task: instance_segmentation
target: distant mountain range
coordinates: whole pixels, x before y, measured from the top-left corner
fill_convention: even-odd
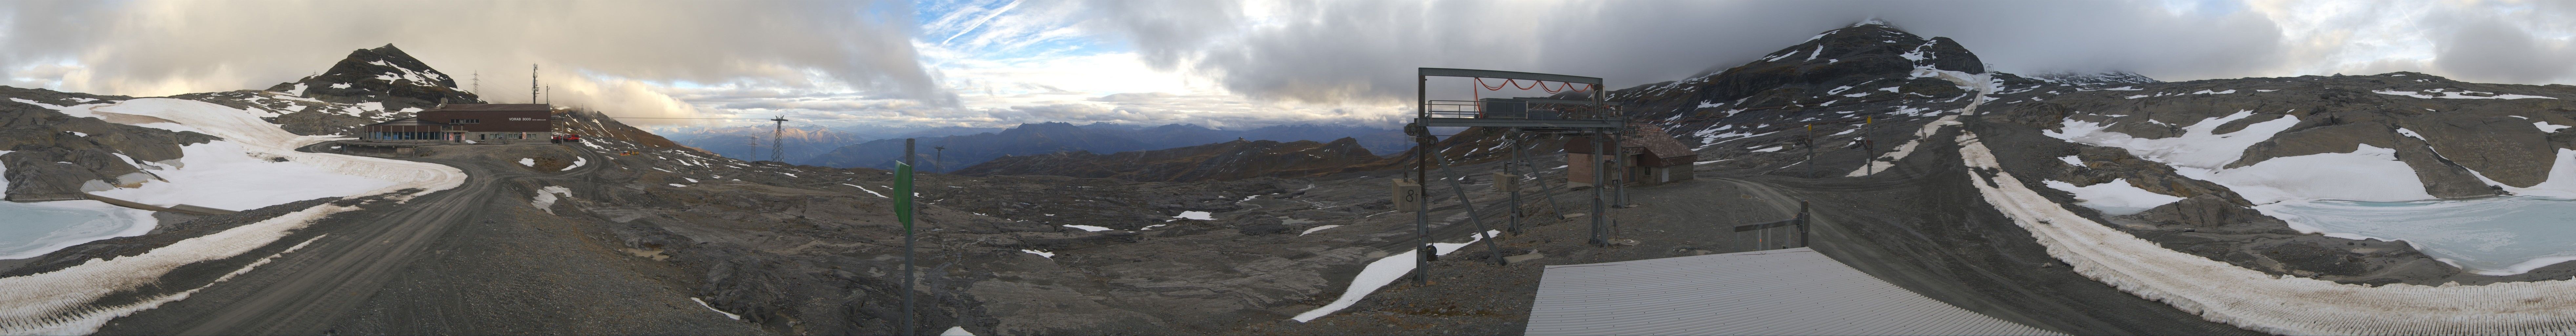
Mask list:
[[[1149,126],[1105,123],[1078,125],[1057,122],[1024,124],[1009,128],[942,127],[934,128],[896,128],[834,127],[842,131],[789,127],[783,136],[787,162],[832,167],[866,167],[890,169],[894,160],[902,155],[902,138],[915,138],[924,169],[941,168],[952,170],[1007,156],[1021,156],[1083,151],[1101,153],[1177,148],[1235,141],[1328,141],[1351,137],[1356,145],[1377,152],[1400,152],[1412,146],[1397,130],[1341,125],[1282,125],[1243,130],[1214,129],[1188,124]],[[769,160],[772,127],[690,127],[665,129],[656,131],[682,144],[730,157],[748,160]],[[865,138],[854,133],[871,133]]]
[[[657,129],[656,133],[679,143],[726,157],[752,161],[771,160],[773,127],[759,126],[716,127],[689,127]],[[797,158],[811,157],[845,145],[874,140],[849,133],[803,127],[799,128],[789,128],[776,132],[783,139],[786,157],[793,161]]]
[[[1094,178],[1114,178],[1133,181],[1170,181],[1174,182],[1239,179],[1257,177],[1305,177],[1363,170],[1384,159],[1359,146],[1354,138],[1343,138],[1328,142],[1302,141],[1284,142],[1266,140],[1234,141],[1178,148],[1098,154],[1082,151],[1003,157],[955,171],[959,175],[979,176],[1002,175],[1049,175]]]

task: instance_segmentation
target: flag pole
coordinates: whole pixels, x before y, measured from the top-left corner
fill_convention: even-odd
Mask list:
[[[905,141],[905,153],[902,161],[897,163],[895,198],[896,214],[904,229],[904,237],[903,313],[903,335],[916,335],[914,312],[915,298],[914,288],[915,280],[914,246],[915,238],[913,227],[913,210],[912,183],[915,139],[908,137]]]

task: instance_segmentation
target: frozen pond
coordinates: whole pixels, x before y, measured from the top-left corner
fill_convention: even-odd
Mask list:
[[[36,257],[65,247],[107,238],[139,235],[148,232],[156,223],[149,211],[119,207],[91,200],[27,203],[0,201],[0,259],[19,259]]]
[[[2576,200],[2527,196],[2459,200],[2435,200],[2392,202],[2373,202],[2328,200],[2283,202],[2257,207],[2267,214],[2289,221],[2293,228],[2308,232],[2322,232],[2335,237],[2404,240],[2430,256],[2472,272],[2489,275],[2518,274],[2563,261],[2576,260]]]

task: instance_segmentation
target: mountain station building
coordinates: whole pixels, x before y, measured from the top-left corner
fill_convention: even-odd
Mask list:
[[[443,104],[435,108],[417,113],[415,117],[399,119],[362,126],[363,137],[368,140],[402,140],[502,142],[510,143],[550,139],[553,134],[551,105],[546,104]]]

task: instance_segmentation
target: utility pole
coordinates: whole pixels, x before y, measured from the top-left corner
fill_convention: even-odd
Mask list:
[[[788,120],[781,115],[771,119],[776,125],[773,132],[772,161],[776,161],[784,164],[783,157],[783,123]],[[910,150],[908,144],[906,160],[910,161]],[[908,138],[907,143],[911,142]]]
[[[1815,147],[1819,141],[1815,137],[1815,132],[1813,123],[1806,126],[1806,136],[1801,143],[1806,147],[1807,155],[1806,163],[1808,173],[1806,178],[1819,178],[1815,173],[1816,164],[1813,161],[1815,157]]]
[[[538,98],[539,89],[538,76],[538,64],[531,64],[531,98],[529,102],[532,104],[539,103]]]

